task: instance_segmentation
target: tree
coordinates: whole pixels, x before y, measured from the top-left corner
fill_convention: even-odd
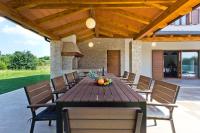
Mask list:
[[[8,68],[7,67],[6,63],[1,60],[0,61],[0,70],[4,70]]]
[[[10,60],[10,64],[9,68],[12,69],[32,69],[32,70],[36,69],[37,63],[37,58],[29,51],[25,52],[24,50],[24,52],[16,51],[12,56]]]
[[[40,66],[46,66],[50,64],[50,57],[49,56],[46,56],[38,58],[37,65]]]

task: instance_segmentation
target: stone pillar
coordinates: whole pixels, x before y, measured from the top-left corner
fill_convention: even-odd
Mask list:
[[[60,41],[51,41],[50,51],[51,65],[50,69],[51,73],[50,71],[51,75],[51,78],[56,77],[62,75],[62,55],[61,57],[62,42]]]
[[[129,44],[131,40],[132,39],[125,39],[125,58],[124,63],[125,67],[125,71],[129,71]],[[122,74],[123,74],[123,73],[122,72]]]
[[[142,41],[138,40],[133,40],[132,43],[132,72],[135,73],[136,73],[136,82],[138,81],[140,73],[141,73],[142,58]]]

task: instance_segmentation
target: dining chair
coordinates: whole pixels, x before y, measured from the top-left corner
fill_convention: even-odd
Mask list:
[[[64,125],[66,133],[140,133],[143,114],[140,108],[108,108],[110,107],[104,108],[100,107],[96,107],[86,108],[88,107],[79,108],[73,107],[75,108],[64,108],[63,113],[64,121]]]
[[[169,120],[170,122],[173,133],[176,133],[174,124],[173,119],[173,111],[175,107],[179,107],[175,104],[176,102],[177,97],[180,87],[180,86],[162,81],[158,81],[156,80],[154,84],[151,96],[151,102],[147,102],[147,119],[153,119],[155,124],[156,125],[157,125],[156,120]],[[163,110],[166,109],[168,110],[168,113],[165,113],[167,112]]]
[[[56,120],[56,107],[54,102],[54,98],[52,92],[49,81],[42,81],[42,82],[32,85],[31,85],[24,87],[28,101],[29,105],[26,107],[30,108],[32,115],[32,121],[31,126],[30,133],[33,133],[34,131],[35,122],[38,121],[49,121],[49,126],[51,126],[51,122],[52,120]],[[38,109],[42,109],[42,110],[39,112],[35,112],[39,110]],[[51,101],[52,101],[52,103],[48,103]],[[44,108],[43,110],[42,108]]]
[[[124,71],[124,74],[119,78],[124,79],[128,79],[129,72],[128,71]]]
[[[129,73],[128,78],[127,79],[123,79],[125,83],[131,87],[134,85],[134,82],[136,74],[134,73]]]
[[[146,76],[140,75],[138,83],[133,85],[132,88],[133,90],[139,93],[145,94],[146,98],[147,102],[148,101],[148,97],[150,93],[151,95],[152,91],[150,88],[151,88],[152,78]]]
[[[73,73],[74,79],[76,83],[80,82],[82,78],[81,79],[77,71],[74,71]]]
[[[64,75],[66,76],[65,77],[67,81],[68,86],[69,84],[69,89],[71,89],[75,84],[76,86],[76,83],[74,79],[73,73],[68,73]]]
[[[56,100],[57,98],[58,100],[59,94],[65,93],[69,88],[69,85],[67,85],[66,86],[65,81],[63,76],[59,76],[51,79],[52,85],[54,89],[53,94],[57,95],[56,96]]]

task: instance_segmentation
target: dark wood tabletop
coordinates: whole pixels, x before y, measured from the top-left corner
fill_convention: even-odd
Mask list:
[[[115,76],[111,74],[109,74],[105,76],[112,79],[112,84],[111,84],[107,86],[98,86],[95,81],[91,79],[87,76],[71,89],[64,94],[56,101],[58,113],[57,126],[57,133],[62,133],[61,129],[63,128],[62,121],[62,109],[65,107],[140,107],[144,114],[142,125],[142,129],[141,133],[146,133],[146,103],[145,99],[127,85],[126,86],[125,82],[121,81],[120,78]]]
[[[142,97],[136,92],[128,86],[122,81],[117,77],[111,75],[107,76],[112,79],[112,84],[111,84],[107,86],[98,86],[94,80],[89,78],[90,77],[86,77],[70,90],[67,92],[56,101],[59,102],[102,102],[141,102],[145,101],[143,97]]]

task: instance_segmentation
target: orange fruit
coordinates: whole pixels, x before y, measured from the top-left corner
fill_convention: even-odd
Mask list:
[[[104,79],[98,79],[97,83],[100,85],[103,85],[104,83]]]

